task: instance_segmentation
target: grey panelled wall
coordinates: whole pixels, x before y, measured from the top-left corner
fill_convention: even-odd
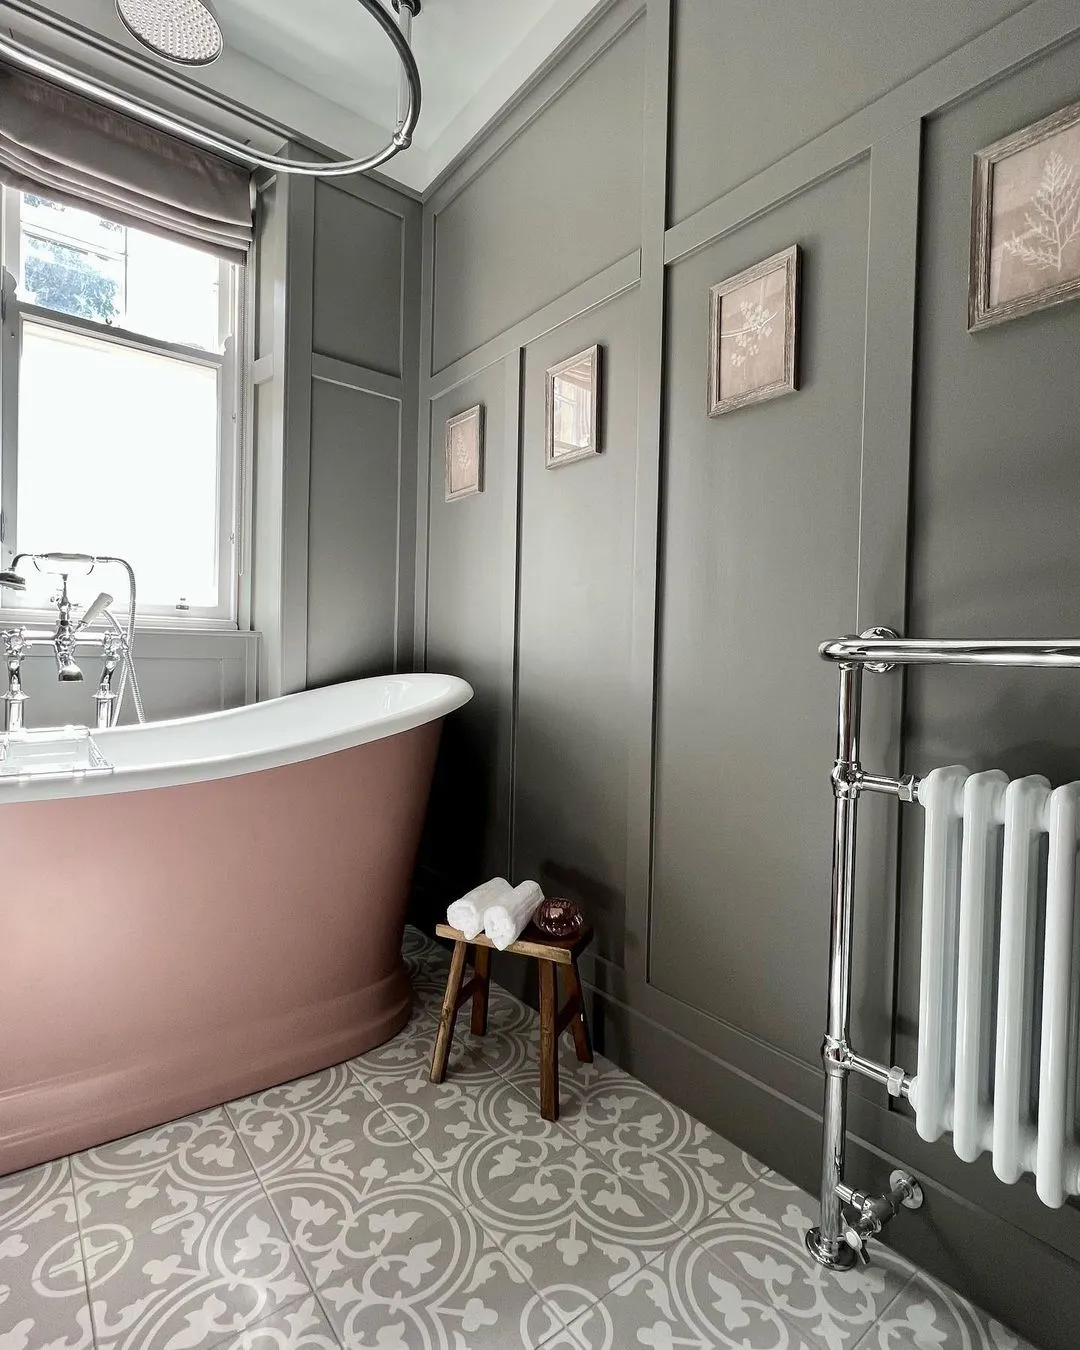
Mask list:
[[[823,963],[804,960],[820,939],[820,907],[802,902],[808,876],[827,877],[832,844],[812,803],[834,743],[834,678],[814,654],[822,634],[846,630],[855,610],[870,169],[864,158],[669,269],[665,489],[667,521],[662,560],[665,600],[661,618],[654,875],[649,975],[654,986],[811,1063],[820,1048],[825,982]],[[776,252],[796,238],[803,249],[801,393],[763,404],[754,415],[702,416],[702,343],[710,284]],[[786,971],[783,1001],[761,971]],[[702,878],[712,878],[712,902],[703,905]]]
[[[263,696],[412,666],[415,549],[416,431],[420,204],[376,181],[321,182],[276,180],[262,188],[256,292],[255,444],[252,623],[262,634],[259,689]]]
[[[614,45],[600,50],[586,80],[572,83],[539,122],[525,126],[476,181],[466,185],[433,216],[436,277],[432,348],[434,370],[441,370],[481,344],[638,246],[641,192],[643,25],[639,20]],[[598,207],[602,207],[606,228],[601,232],[595,228]]]
[[[635,471],[638,360],[636,291],[631,291],[535,340],[525,350],[521,479],[521,546],[515,746],[513,863],[518,874],[537,879],[547,894],[573,893],[586,904],[596,929],[595,950],[621,967],[624,957],[627,789],[631,719],[628,690],[632,623]],[[605,397],[601,455],[548,471],[544,447],[546,368],[597,342],[601,345]]]
[[[1004,17],[1025,8],[1025,0],[868,0],[827,0],[763,6],[758,0],[727,0],[723,5],[694,0],[677,6],[672,93],[673,146],[670,218],[677,222],[839,122]]]
[[[615,0],[424,201],[416,636],[427,663],[474,680],[479,698],[448,730],[426,854],[430,917],[448,894],[501,870],[581,898],[598,924],[598,940],[587,970],[602,1048],[713,1126],[812,1190],[818,1179],[835,681],[814,652],[820,639],[882,622],[924,636],[1078,634],[1080,581],[1080,304],[968,335],[966,297],[972,155],[983,146],[1080,96],[1080,11],[1073,0],[762,5],[743,0]],[[1080,1315],[1080,1209],[1046,1210],[1028,1180],[1007,1188],[941,1144],[927,1146],[880,1092],[853,1083],[851,1181],[876,1186],[894,1158],[919,1170],[930,1203],[892,1229],[889,1239],[1049,1350],[1074,1350]],[[1065,676],[947,673],[895,678],[868,682],[865,761],[887,772],[957,761],[1080,778],[1075,730],[1080,688]],[[865,805],[855,996],[856,1038],[866,1052],[912,1065],[918,958],[917,818],[877,801]],[[801,391],[712,421],[705,413],[709,285],[796,241],[804,252]],[[603,455],[550,472],[543,467],[544,370],[595,341],[605,348]],[[478,401],[487,409],[487,486],[478,498],[442,501],[442,441],[445,418]]]

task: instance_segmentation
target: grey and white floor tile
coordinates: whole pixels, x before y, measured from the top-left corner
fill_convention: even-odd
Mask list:
[[[471,1036],[467,1007],[460,1011],[446,1083],[432,1086],[428,1073],[449,962],[448,950],[409,930],[404,955],[419,997],[410,1023],[391,1042],[348,1063],[0,1182],[0,1350],[519,1350],[973,1350],[1033,1350],[1025,1342],[879,1244],[871,1267],[835,1275],[816,1266],[802,1245],[815,1206],[809,1197],[604,1058],[581,1065],[567,1037],[560,1054],[561,1112],[555,1124],[538,1115],[537,1015],[501,989],[492,989],[488,1036]]]
[[[541,1167],[579,1147],[569,1133],[543,1120],[535,1106],[511,1083],[494,1073],[488,1079],[461,1081],[452,1073],[443,1084],[431,1084],[426,1070],[410,1079],[375,1080],[369,1086],[398,1127],[460,1198],[468,1204],[477,1203],[516,1180],[529,1179]]]
[[[572,1323],[570,1328],[584,1350],[622,1350],[634,1346],[698,1350],[815,1350],[829,1343],[813,1335],[807,1337],[785,1321],[763,1290],[740,1280],[690,1237],[685,1237],[655,1261],[635,1274]]]
[[[315,1295],[307,1295],[297,1302],[283,1307],[270,1317],[215,1346],[213,1350],[339,1350],[339,1342]]]
[[[618,1175],[602,1165],[587,1149],[580,1145],[537,1168],[529,1175],[472,1202],[471,1212],[524,1271],[536,1289],[555,1306],[565,1324],[651,1262],[681,1235],[677,1225]]]
[[[69,1164],[66,1159],[0,1179],[0,1350],[29,1350],[33,1347],[53,1346],[58,1350],[83,1350],[93,1346],[90,1313]]]
[[[319,1294],[344,1345],[354,1348],[377,1346],[382,1350],[506,1350],[507,1346],[531,1350],[544,1344],[560,1327],[558,1316],[536,1293],[515,1259],[483,1229],[467,1209],[455,1208],[433,1223],[398,1228],[375,1256],[322,1287]]]
[[[805,1234],[814,1222],[815,1205],[811,1197],[773,1173],[765,1173],[751,1186],[693,1229],[693,1238],[743,1283],[752,1287],[791,1326],[798,1329],[808,1345],[829,1350],[852,1350],[910,1280],[914,1268],[884,1245],[876,1244],[873,1264],[842,1272],[828,1272],[811,1258],[804,1247]]]
[[[96,1343],[111,1350],[209,1350],[224,1339],[262,1322],[285,1306],[311,1293],[309,1282],[258,1181],[217,1201],[212,1210],[201,1209],[179,1220],[134,1233],[118,1223],[95,1223],[83,1227],[82,1238]]]
[[[955,1346],[968,1350],[1034,1350],[1028,1342],[983,1313],[954,1291],[919,1270],[858,1345],[858,1350],[952,1350]]]
[[[225,1110],[215,1109],[73,1156],[72,1172],[79,1219],[82,1225],[117,1224],[130,1234],[182,1220],[190,1215],[210,1211],[230,1197],[250,1190],[256,1175]]]

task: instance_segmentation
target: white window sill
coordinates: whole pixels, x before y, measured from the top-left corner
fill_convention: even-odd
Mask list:
[[[209,634],[217,633],[238,635],[240,631],[236,620],[203,616],[136,614],[136,635],[143,633]],[[0,608],[0,629],[25,628],[54,628],[57,621],[57,608],[25,609]],[[126,612],[122,606],[114,606],[112,612],[121,626],[126,628]],[[103,626],[99,620],[92,629],[99,632]]]

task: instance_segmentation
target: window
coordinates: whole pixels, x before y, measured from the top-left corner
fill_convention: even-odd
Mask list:
[[[136,571],[139,615],[235,621],[237,602],[238,337],[243,268],[178,240],[115,224],[91,208],[82,210],[27,193],[3,188],[0,252],[4,275],[3,339],[0,348],[0,510],[0,539],[5,567],[16,553],[62,551],[126,557]],[[47,603],[55,586],[44,579],[37,587],[30,568],[26,595],[3,592],[3,606],[39,608]]]

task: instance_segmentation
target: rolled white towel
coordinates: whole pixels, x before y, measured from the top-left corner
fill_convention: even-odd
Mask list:
[[[472,940],[483,930],[487,908],[513,894],[513,889],[505,878],[497,877],[486,882],[450,904],[447,911],[447,922],[462,933],[466,939]]]
[[[498,950],[505,950],[521,935],[544,898],[540,886],[534,881],[525,881],[514,887],[510,895],[499,899],[487,908],[484,918],[484,932]]]

